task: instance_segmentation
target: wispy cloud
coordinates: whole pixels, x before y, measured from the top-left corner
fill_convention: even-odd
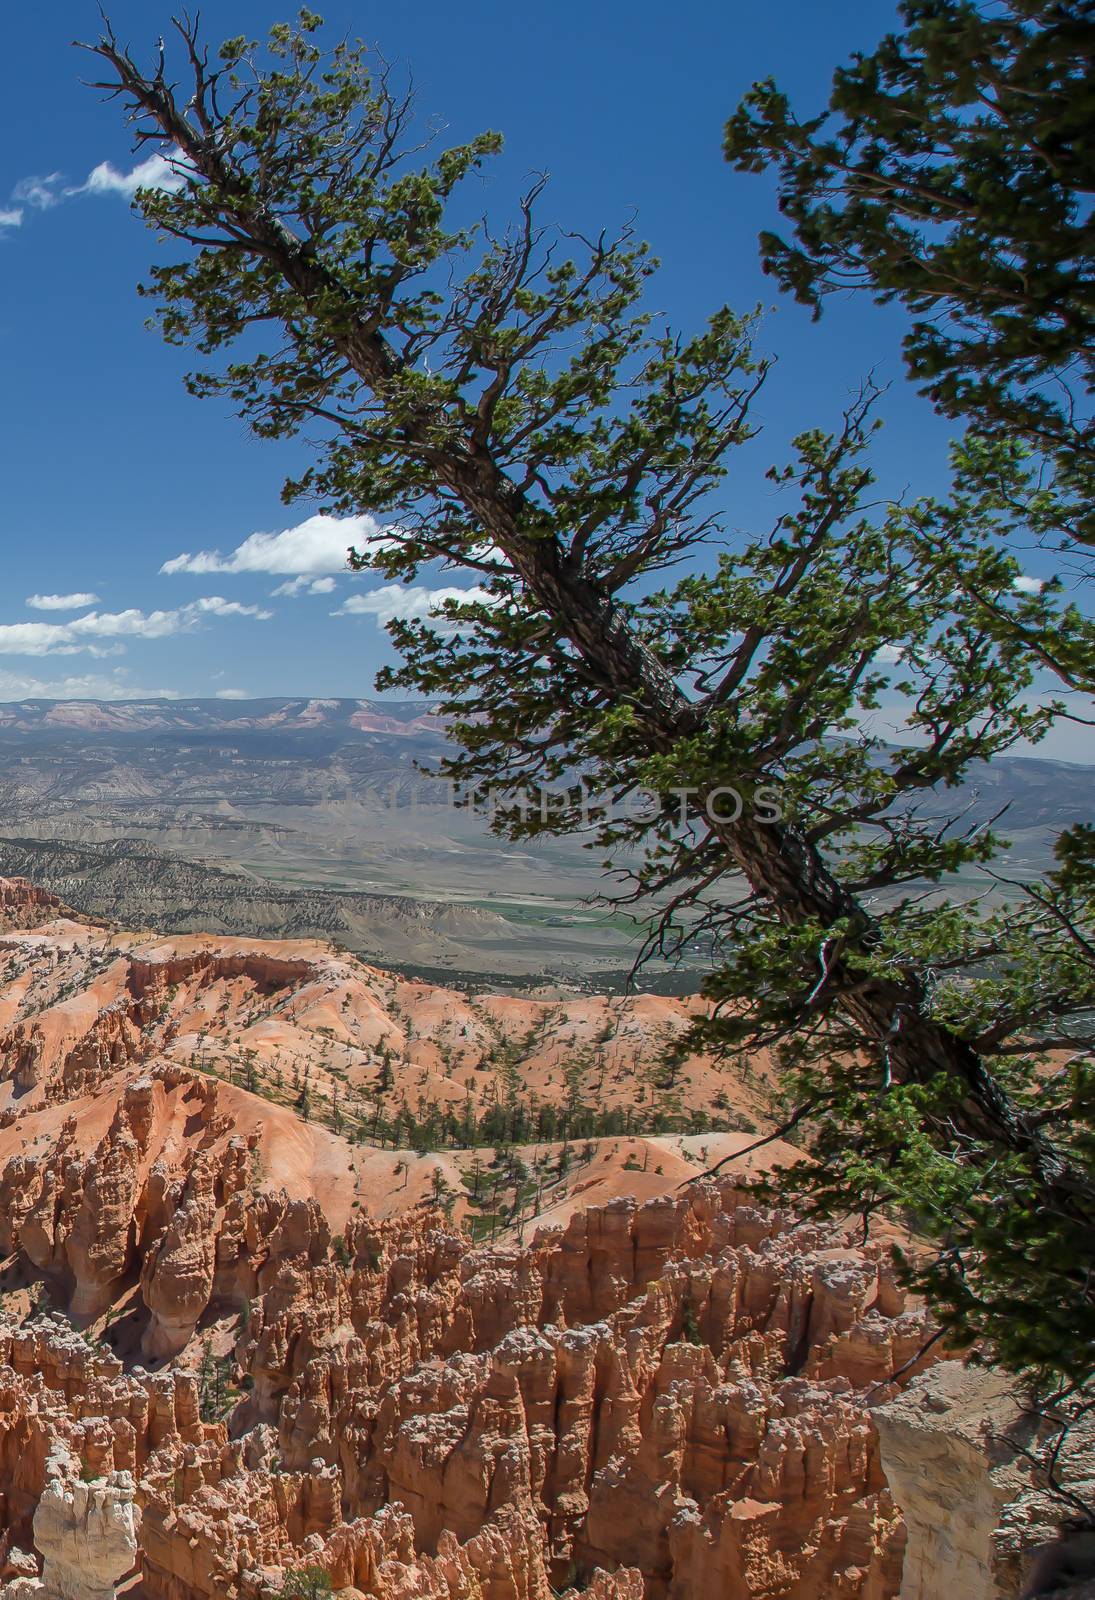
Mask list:
[[[14,186],[11,196],[13,206],[0,210],[0,229],[18,227],[23,223],[26,207],[39,211],[48,211],[66,200],[86,195],[99,196],[117,196],[131,201],[139,188],[178,192],[187,184],[186,169],[177,150],[151,154],[127,171],[121,170],[108,160],[95,166],[82,184],[66,184],[60,170],[44,175],[27,175]]]
[[[46,175],[30,175],[17,182],[12,192],[12,199],[18,204],[25,204],[37,210],[49,210],[63,198],[63,192],[59,187],[63,176],[59,171]]]
[[[217,549],[183,553],[165,562],[160,569],[164,574],[259,573],[310,577],[347,571],[349,548],[378,548],[388,544],[380,524],[369,514],[338,519],[321,513],[278,533],[254,532],[226,556]]]
[[[35,594],[27,597],[26,604],[28,608],[46,611],[58,611],[82,609],[96,604],[100,598],[95,593],[72,593],[70,594]]]
[[[251,605],[229,600],[219,596],[201,598],[180,609],[182,615],[196,614],[205,615],[251,617],[257,620],[269,620],[274,613],[255,605]]]
[[[248,691],[236,688],[225,688],[215,691],[215,698],[228,701],[241,700],[245,700],[251,698]]]
[[[168,156],[156,152],[126,172],[121,171],[109,161],[104,161],[94,168],[84,184],[64,191],[67,197],[82,194],[103,195],[116,195],[131,200],[139,188],[155,189],[171,193],[180,191],[187,181],[184,171],[179,169],[177,155]]]
[[[446,601],[451,600],[466,604],[497,605],[497,599],[479,585],[464,589],[453,587],[429,588],[419,585],[393,585],[383,586],[368,593],[349,597],[332,616],[372,616],[380,627],[395,619],[404,620],[413,619],[426,620],[436,616],[438,610]]]
[[[217,596],[202,598],[180,608],[147,613],[134,608],[112,613],[89,612],[64,623],[34,621],[0,625],[0,654],[35,656],[86,652],[99,655],[117,652],[118,645],[103,645],[98,641],[128,639],[155,639],[177,634],[199,626],[203,617],[247,617],[257,620],[268,620],[274,613],[255,605],[246,605]]]
[[[296,597],[304,593],[316,595],[329,594],[335,590],[336,584],[334,577],[309,578],[306,575],[287,580],[275,588],[272,592],[273,597]]]

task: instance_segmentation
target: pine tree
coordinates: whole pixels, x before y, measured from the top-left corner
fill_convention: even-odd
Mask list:
[[[979,428],[1053,454],[1081,494],[1058,531],[1095,543],[1095,520],[1090,493],[1095,447],[1090,398],[1095,384],[1095,309],[1090,198],[1095,118],[1095,79],[1091,72],[1092,14],[1088,0],[1008,0],[992,5],[964,0],[902,0],[900,29],[835,73],[827,111],[800,121],[771,79],[754,85],[727,125],[726,154],[741,170],[777,170],[780,210],[792,228],[791,240],[767,231],[760,237],[765,269],[816,312],[832,292],[863,286],[881,302],[899,300],[914,317],[904,348],[909,372],[947,415],[975,418]]]
[[[989,913],[927,902],[921,891],[990,864],[1001,842],[991,828],[966,828],[945,799],[971,766],[1044,734],[1059,708],[1030,695],[1038,644],[1077,650],[1085,628],[1054,591],[1026,595],[1007,544],[1016,526],[1069,520],[1070,482],[1037,483],[1010,436],[974,437],[955,448],[952,495],[886,503],[869,468],[874,396],[866,393],[833,428],[807,431],[772,477],[783,506],[772,529],[727,535],[713,500],[734,453],[755,431],[750,409],[768,366],[753,350],[751,321],[723,307],[691,337],[665,330],[646,308],[653,260],[628,232],[552,254],[529,193],[509,234],[486,239],[445,217],[452,192],[499,147],[488,133],[415,168],[405,163],[411,103],[349,43],[324,56],[314,14],[272,30],[267,66],[246,39],[229,40],[212,66],[191,23],[180,24],[192,81],[176,93],[163,63],[148,76],[109,35],[96,46],[144,139],[171,145],[179,186],[138,196],[149,224],[184,247],[149,283],[168,340],[193,343],[212,364],[189,379],[194,394],[228,397],[259,437],[280,438],[321,423],[314,463],[286,493],[317,495],[331,511],[384,516],[385,530],[354,562],[409,581],[432,561],[475,575],[476,585],[432,622],[396,621],[389,629],[406,663],[378,680],[439,702],[463,751],[443,771],[471,793],[490,789],[496,827],[518,839],[585,826],[608,859],[635,858],[634,897],[669,901],[650,947],[671,954],[698,938],[718,957],[707,1043],[728,1053],[767,1044],[780,1052],[789,1102],[786,1125],[819,1160],[791,1171],[802,1204],[835,1211],[912,1207],[942,1240],[925,1284],[961,1334],[989,1333],[1012,1366],[1076,1378],[1090,1371],[1094,1284],[1084,1264],[1095,1218],[1089,1018],[1095,1005],[1089,898],[1076,868],[1022,900],[1022,966],[1009,965],[1010,928]],[[897,750],[869,729],[883,693],[899,697],[910,739]],[[988,964],[996,1013],[961,1004]],[[1057,1037],[1077,1045],[1067,1073],[1052,1075]],[[505,1137],[510,1119],[498,1103],[489,1137]],[[1033,1268],[1026,1247],[1033,1217],[1042,1248]],[[564,1108],[564,1139],[589,1110]],[[248,346],[223,366],[220,353],[246,333]],[[530,804],[529,784],[551,792],[552,805]]]
[[[280,1593],[287,1600],[323,1600],[333,1592],[333,1585],[330,1575],[318,1565],[311,1565],[287,1570],[284,1574]]]

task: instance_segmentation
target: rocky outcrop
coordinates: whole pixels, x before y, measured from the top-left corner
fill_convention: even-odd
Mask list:
[[[143,1298],[152,1315],[142,1346],[146,1354],[154,1359],[175,1355],[184,1348],[211,1299],[214,1280],[217,1240],[216,1172],[208,1158],[195,1162],[176,1197],[164,1191],[159,1198],[173,1214],[159,1239],[149,1247],[144,1259],[141,1284]]]
[[[34,928],[57,919],[74,915],[59,897],[24,878],[16,877],[0,877],[0,932]]]
[[[883,1466],[909,1533],[899,1600],[935,1600],[939,1596],[960,1595],[967,1600],[1029,1600],[1042,1595],[1095,1595],[1095,1533],[1062,1536],[1061,1524],[1076,1508],[1048,1491],[1038,1463],[1058,1435],[1008,1377],[990,1369],[950,1361],[924,1372],[902,1393],[874,1411]],[[1095,1488],[1095,1427],[1086,1417],[1070,1432],[1058,1460],[1059,1481]]]
[[[126,1561],[130,1473],[143,1593],[152,1600],[275,1600],[286,1568],[318,1564],[339,1587],[384,1600],[547,1600],[570,1585],[598,1600],[822,1600],[923,1600],[940,1595],[1002,1600],[1083,1574],[1081,1546],[1051,1546],[1055,1511],[997,1436],[1020,1425],[1015,1399],[992,1375],[926,1355],[903,1394],[890,1380],[925,1344],[923,1315],[903,1303],[883,1249],[855,1249],[839,1231],[756,1210],[730,1182],[698,1184],[687,1196],[591,1209],[525,1247],[472,1248],[435,1213],[353,1224],[338,1249],[316,1204],[253,1191],[210,1160],[194,1164],[179,1194],[158,1196],[163,1229],[148,1280],[187,1316],[150,1324],[179,1336],[207,1297],[247,1296],[234,1358],[238,1400],[224,1420],[201,1420],[203,1385],[195,1371],[133,1372],[53,1319],[0,1333],[0,1505],[10,1537],[11,1585],[47,1583],[49,1562],[70,1560],[74,1541],[101,1537]],[[139,1084],[125,1125],[136,1146],[148,1089]],[[39,1581],[19,1570],[35,1548],[44,1567]]]
[[[248,1277],[237,1287],[229,1267],[238,1249],[241,1214],[231,1201],[247,1185],[254,1140],[233,1136],[230,1119],[220,1113],[217,1083],[173,1066],[162,1066],[124,1086],[110,1127],[90,1154],[82,1154],[81,1126],[75,1117],[66,1118],[51,1154],[44,1161],[12,1156],[0,1173],[0,1206],[9,1248],[20,1250],[51,1282],[55,1295],[82,1325],[109,1309],[123,1286],[138,1278],[150,1318],[145,1351],[154,1358],[179,1353],[217,1291],[240,1306],[253,1285]],[[192,1136],[169,1163],[154,1149],[153,1132],[166,1118],[169,1102],[190,1111],[186,1121]]]
[[[19,1240],[30,1259],[43,1270],[62,1275],[72,1283],[70,1310],[77,1320],[88,1321],[106,1311],[132,1262],[140,1201],[140,1164],[148,1134],[147,1104],[152,1085],[146,1080],[127,1087],[111,1127],[94,1153],[84,1163],[78,1159],[78,1125],[67,1123],[59,1150],[45,1171],[41,1197],[19,1228]]]
[[[149,1054],[148,1041],[141,1041],[141,1018],[133,1005],[117,1001],[96,1011],[89,1021],[81,1018],[74,1038],[68,1030],[52,1030],[50,1039],[39,1022],[21,1022],[0,1038],[0,1077],[10,1077],[18,1096],[39,1089],[43,1100],[59,1104],[95,1089],[114,1072]]]
[[[73,1463],[65,1455],[53,1456],[47,1466],[48,1480],[33,1517],[33,1542],[42,1555],[41,1600],[114,1600],[117,1583],[135,1568],[139,1551],[137,1532],[139,1524],[133,1479],[128,1472],[117,1472],[102,1480],[85,1481],[71,1475]]]

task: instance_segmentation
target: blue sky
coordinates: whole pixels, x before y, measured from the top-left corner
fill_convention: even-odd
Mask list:
[[[91,64],[69,42],[96,33],[96,6],[64,1],[19,9],[7,21],[9,60],[21,66],[6,82],[0,182],[0,390],[5,458],[0,498],[6,580],[0,602],[0,701],[35,695],[367,695],[388,646],[366,594],[384,580],[354,580],[329,572],[330,531],[310,525],[289,542],[261,538],[307,522],[313,508],[280,504],[282,478],[302,464],[299,446],[255,443],[224,406],[189,399],[179,381],[186,359],[147,330],[134,286],[158,251],[153,237],[130,212],[121,179],[136,163],[118,109],[79,83]],[[504,132],[508,148],[484,184],[483,208],[503,217],[527,174],[549,172],[544,219],[590,231],[634,213],[664,263],[655,298],[681,328],[694,328],[722,301],[743,309],[776,298],[757,265],[756,231],[774,220],[769,182],[733,173],[720,156],[722,123],[752,80],[773,72],[803,108],[822,101],[833,66],[857,46],[870,47],[893,21],[892,7],[869,0],[787,0],[780,6],[681,0],[669,8],[642,0],[556,0],[550,8],[489,0],[369,8],[334,0],[321,7],[333,28],[360,33],[414,72],[420,110],[443,121],[450,143],[487,126]],[[948,429],[902,380],[898,351],[902,319],[860,297],[836,306],[817,324],[786,300],[767,316],[761,340],[780,360],[759,405],[767,440],[725,490],[731,526],[768,526],[775,512],[762,469],[800,426],[830,423],[869,370],[891,385],[878,457],[887,490],[940,484]],[[203,11],[209,35],[260,34],[289,7],[217,0]],[[117,0],[109,10],[120,38],[150,52],[169,12],[146,0]],[[233,571],[179,556],[220,550]],[[76,597],[69,608],[42,608],[49,596]],[[364,614],[337,615],[351,595]]]

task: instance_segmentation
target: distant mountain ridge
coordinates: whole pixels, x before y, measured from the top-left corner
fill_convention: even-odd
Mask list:
[[[427,753],[437,760],[445,746],[445,720],[432,702],[301,696],[236,699],[202,698],[173,700],[139,699],[120,701],[31,699],[0,704],[0,745],[20,743],[147,739],[173,744],[222,736],[245,740],[245,752],[259,760],[269,753],[269,737],[288,739],[299,756],[299,745],[310,742],[315,754],[332,755],[344,745],[359,753],[363,744],[393,740],[399,743],[387,752],[397,765],[410,767],[424,752],[397,747],[417,743],[434,747]],[[963,809],[968,821],[982,824],[1005,808],[1001,828],[1062,827],[1092,814],[1095,791],[1095,767],[1034,756],[1005,756],[972,765],[961,789],[943,794],[948,809]]]
[[[422,777],[450,748],[437,706],[420,701],[298,696],[248,699],[23,700],[0,706],[0,872],[29,877],[86,914],[173,934],[206,929],[245,935],[331,937],[377,961],[424,969],[612,984],[631,968],[644,932],[624,915],[588,903],[606,887],[598,859],[577,836],[512,843],[490,835],[486,818],[462,805],[453,790]],[[939,825],[952,817],[961,830],[991,823],[1012,842],[1002,862],[1009,881],[1029,881],[1044,874],[1059,829],[1091,817],[1094,769],[1034,756],[976,764],[960,788],[910,797],[908,804]],[[971,873],[961,879],[961,892],[985,892],[986,880]],[[698,944],[691,955],[701,968],[708,956]]]
[[[166,732],[225,733],[255,730],[308,731],[323,729],[347,733],[381,733],[399,737],[443,733],[443,722],[425,703],[344,698],[272,697],[243,700],[222,698],[177,700],[155,698],[113,701],[79,700],[26,700],[0,704],[0,734],[60,730],[90,734],[162,733]]]

